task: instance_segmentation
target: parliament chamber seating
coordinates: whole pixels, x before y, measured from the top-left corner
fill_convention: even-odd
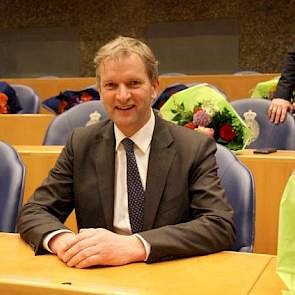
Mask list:
[[[231,102],[231,104],[243,120],[244,118],[243,114],[250,110],[256,113],[256,117],[255,119],[259,126],[259,134],[256,140],[249,144],[247,148],[257,149],[268,148],[273,148],[283,150],[295,150],[295,121],[292,115],[288,112],[284,122],[279,124],[275,124],[270,121],[268,115],[268,109],[271,103],[270,100],[255,98],[247,98],[241,99]]]
[[[219,144],[217,144],[216,160],[219,167],[218,174],[221,180],[221,183],[224,189],[229,202],[234,210],[234,219],[236,227],[236,240],[232,250],[242,252],[253,252],[255,231],[255,187],[253,175],[247,167],[239,161],[239,159],[229,150],[225,147]]]
[[[31,87],[24,85],[16,84],[12,84],[11,86],[15,91],[20,104],[23,110],[19,111],[19,114],[35,114],[39,113],[40,105],[40,101],[39,97],[34,91]]]
[[[90,119],[90,114],[96,111],[101,114],[101,120],[105,119],[108,117],[106,112],[101,101],[97,100],[91,101],[87,102],[77,105],[55,117],[49,125],[45,135],[43,145],[64,145],[69,135],[74,128],[81,127],[85,126]]]
[[[21,207],[24,189],[25,171],[24,165],[15,149],[7,143],[0,141],[0,208],[0,232],[15,232],[16,220],[18,212]]]

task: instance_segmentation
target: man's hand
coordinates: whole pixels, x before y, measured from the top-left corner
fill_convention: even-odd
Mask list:
[[[133,235],[129,236],[120,235],[104,229],[100,228],[96,229],[81,229],[79,233],[72,239],[66,240],[66,247],[60,252],[64,253],[61,258],[69,267],[84,268],[96,265],[122,265],[139,261],[144,261],[146,255],[144,246],[140,240],[140,239]]]
[[[63,232],[56,235],[49,241],[48,246],[53,253],[55,254],[62,260],[63,257],[65,253],[65,250],[68,249],[69,245],[71,245],[75,237],[75,234],[71,232]]]
[[[270,119],[270,121],[276,124],[284,122],[287,112],[291,111],[292,109],[292,104],[287,100],[279,98],[276,98],[272,100],[272,101],[268,111],[268,115]]]

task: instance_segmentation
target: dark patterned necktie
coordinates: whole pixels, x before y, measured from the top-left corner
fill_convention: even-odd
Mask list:
[[[124,146],[126,152],[127,162],[127,179],[128,201],[128,208],[129,216],[131,227],[133,233],[137,233],[141,231],[143,227],[144,205],[144,191],[137,165],[135,156],[134,151],[134,143],[130,138],[126,138],[121,142]]]

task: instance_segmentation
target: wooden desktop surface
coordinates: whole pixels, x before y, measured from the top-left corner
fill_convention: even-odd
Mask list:
[[[273,257],[269,262],[267,266],[262,274],[258,279],[255,284],[255,285],[250,294],[253,295],[263,295],[272,294],[273,290],[278,290],[278,275],[276,274],[277,261],[276,257]],[[286,289],[284,284],[283,283],[279,277],[279,280],[282,287],[279,287],[285,290]],[[281,295],[281,293],[277,293],[279,294]]]
[[[116,267],[97,267],[89,269],[78,269],[66,267],[55,255],[35,256],[31,248],[20,239],[18,234],[10,234],[0,233],[0,254],[1,258],[0,275],[0,293],[14,295],[42,294],[46,295],[57,294],[155,294],[182,294],[231,295],[244,294],[279,295],[285,287],[275,272],[274,264],[275,256],[232,252],[223,252],[204,256],[151,264],[139,263]]]
[[[42,145],[44,137],[48,126],[55,116],[56,115],[50,114],[5,114],[0,114],[0,140],[8,143],[12,145]]]
[[[255,226],[256,234],[254,252],[259,253],[271,254],[275,255],[277,252],[277,244],[278,222],[280,200],[284,189],[288,179],[295,167],[295,151],[279,151],[273,154],[263,155],[253,154],[253,150],[245,150],[237,156],[252,172],[255,178],[256,190],[256,217]],[[26,182],[25,187],[24,202],[26,202],[31,194],[47,175],[49,170],[51,169],[60,153],[62,146],[15,146],[27,168]],[[74,215],[71,215],[66,224],[75,231],[77,230]]]

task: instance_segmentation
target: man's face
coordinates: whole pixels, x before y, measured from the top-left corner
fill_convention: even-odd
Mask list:
[[[99,88],[103,103],[109,116],[121,131],[127,136],[131,136],[139,130],[149,120],[151,113],[151,102],[156,96],[158,83],[152,84],[147,75],[144,64],[140,57],[134,53],[129,56],[121,57],[118,59],[108,59],[103,62],[99,69],[100,73],[100,83]]]

